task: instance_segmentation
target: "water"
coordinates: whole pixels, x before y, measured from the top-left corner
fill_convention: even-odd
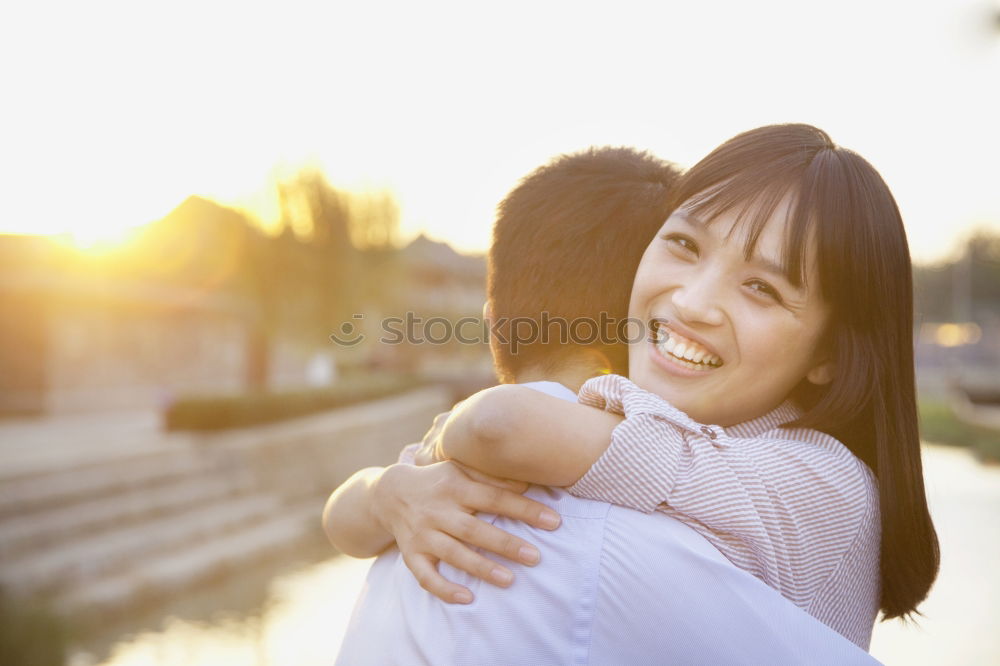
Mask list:
[[[1000,612],[995,601],[1000,598],[1000,570],[995,559],[1000,552],[1000,467],[982,467],[963,449],[925,445],[924,454],[928,499],[942,545],[942,567],[937,583],[921,609],[925,617],[914,627],[895,621],[875,626],[871,653],[887,665],[974,664],[1000,663]],[[112,643],[102,662],[93,652],[77,651],[70,666],[286,666],[331,664],[370,561],[336,557],[275,577],[262,594],[265,600],[255,612],[216,615],[205,619],[184,619],[172,615],[158,622],[155,629],[137,631]],[[219,595],[206,591],[214,599]]]
[[[268,587],[266,598],[261,607],[252,612],[231,611],[218,613],[207,619],[190,619],[199,613],[185,612],[183,617],[170,615],[161,620],[156,629],[139,631],[119,640],[107,650],[98,645],[97,650],[109,653],[105,659],[99,661],[92,652],[80,649],[70,658],[70,666],[220,666],[306,666],[331,664],[339,646],[356,597],[371,561],[338,556],[277,577]]]
[[[925,617],[918,618],[919,626],[904,625],[897,620],[876,626],[870,652],[887,664],[1000,664],[1000,568],[997,563],[1000,552],[1000,466],[982,466],[964,449],[924,445],[924,461],[928,500],[941,546],[941,567],[939,576],[927,599],[919,608]]]

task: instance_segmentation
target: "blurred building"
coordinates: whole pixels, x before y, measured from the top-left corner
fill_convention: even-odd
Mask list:
[[[413,311],[426,316],[443,316],[458,317],[480,314],[485,300],[486,261],[484,257],[460,254],[445,243],[434,241],[421,234],[401,251],[400,257],[405,278],[400,287],[401,302]]]
[[[448,345],[404,345],[386,350],[369,344],[364,350],[337,349],[326,337],[326,327],[316,323],[277,324],[262,338],[263,308],[256,276],[247,277],[261,262],[259,244],[268,242],[236,213],[201,199],[190,199],[150,232],[144,248],[134,249],[132,257],[100,260],[49,237],[0,235],[0,412],[43,412],[160,406],[179,396],[195,394],[231,394],[259,388],[261,375],[270,390],[323,386],[335,381],[340,357],[356,362],[359,351],[387,368],[420,368],[429,357],[433,367],[443,367],[447,360],[484,356],[484,348],[470,350]],[[478,316],[484,299],[485,263],[482,257],[469,257],[422,236],[392,256],[391,303],[369,295],[363,306],[373,326],[383,316],[402,316],[401,307],[425,316]],[[277,318],[288,312],[308,313],[316,301],[314,296],[281,283],[272,266],[259,282],[273,291],[263,292],[277,303]],[[318,334],[312,340],[296,334],[296,327]]]
[[[246,379],[246,322],[252,315],[251,304],[227,294],[166,285],[131,283],[100,275],[89,275],[66,269],[68,249],[45,237],[0,236],[0,255],[3,259],[0,281],[0,411],[43,412],[83,409],[153,406],[178,393],[190,391],[227,392],[242,389]]]

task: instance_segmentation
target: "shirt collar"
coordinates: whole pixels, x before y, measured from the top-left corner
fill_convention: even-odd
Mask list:
[[[520,386],[528,387],[541,392],[573,402],[577,402],[577,393],[563,384],[559,382],[544,380],[521,383]]]
[[[725,433],[730,437],[745,438],[751,438],[756,437],[768,431],[773,430],[784,424],[799,418],[803,412],[790,400],[784,400],[778,407],[759,417],[724,428]]]

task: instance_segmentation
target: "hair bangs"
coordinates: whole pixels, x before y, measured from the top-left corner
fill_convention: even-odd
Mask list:
[[[783,273],[792,285],[799,287],[807,283],[805,255],[811,228],[815,220],[811,198],[802,194],[810,191],[808,180],[800,173],[789,173],[787,169],[771,173],[766,169],[745,169],[723,182],[688,199],[680,206],[694,213],[704,224],[711,224],[719,217],[731,211],[737,212],[735,222],[726,235],[727,239],[738,230],[744,231],[744,256],[748,261],[753,257],[760,235],[771,220],[785,224],[785,234],[780,263]],[[784,220],[773,220],[778,207],[787,197],[791,200]]]
[[[825,132],[807,124],[772,125],[745,132],[724,143],[682,175],[668,204],[668,214],[684,207],[705,224],[727,211],[737,211],[737,223],[746,226],[746,251],[749,255],[783,197],[795,196],[785,221],[782,265],[790,278],[805,279],[806,252],[814,252],[819,291],[830,308],[829,327],[821,344],[836,370],[830,384],[819,386],[803,380],[791,396],[804,412],[800,418],[781,426],[815,428],[839,440],[872,471],[877,480],[881,530],[879,606],[884,620],[909,615],[926,596],[937,574],[940,558],[938,539],[927,508],[923,480],[914,376],[912,267],[902,218],[892,194],[875,168],[856,153],[836,146]]]

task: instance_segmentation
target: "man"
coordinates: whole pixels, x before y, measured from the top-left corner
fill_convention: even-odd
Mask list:
[[[343,664],[599,664],[622,663],[871,663],[869,655],[730,562],[693,529],[661,513],[647,514],[572,496],[561,489],[532,486],[520,497],[516,486],[446,462],[417,468],[406,463],[360,471],[332,495],[323,521],[333,543],[349,554],[370,555],[390,545],[395,533],[400,548],[390,547],[373,563],[337,660]],[[668,191],[677,174],[672,167],[640,152],[605,148],[559,158],[526,177],[500,205],[490,255],[487,313],[499,335],[490,340],[498,376],[571,401],[584,380],[603,372],[626,372],[625,340],[601,339],[601,333],[621,334],[633,275],[643,250],[664,219]],[[445,480],[456,485],[455,497],[482,497],[467,503],[465,515],[442,501],[440,513],[450,508],[453,520],[414,522],[406,516],[422,510],[429,516],[439,512],[421,495],[418,509],[407,508],[408,489],[439,487]],[[557,530],[542,520],[546,506],[562,518]],[[595,338],[578,320],[589,320],[599,332]],[[412,460],[409,446],[401,459]]]

